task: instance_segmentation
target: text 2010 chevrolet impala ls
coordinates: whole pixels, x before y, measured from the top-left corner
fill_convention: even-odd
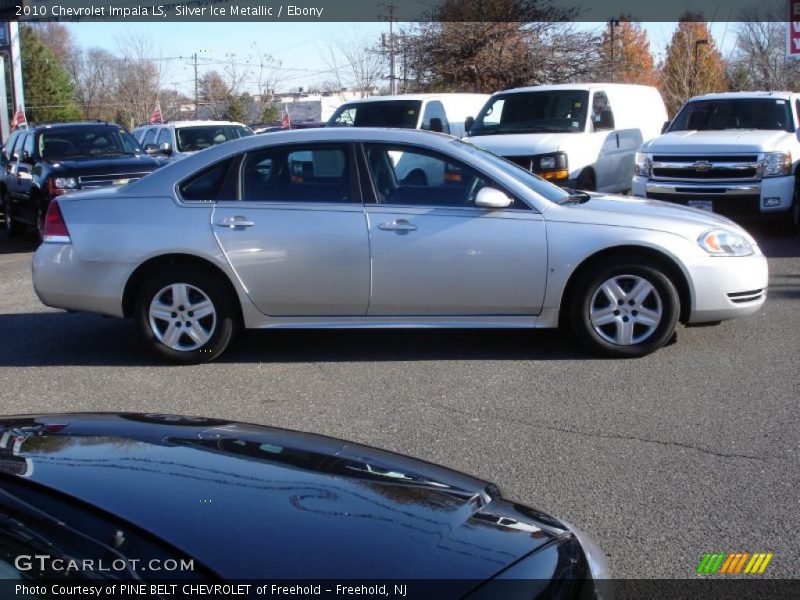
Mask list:
[[[677,324],[712,322],[755,313],[766,299],[767,262],[750,234],[724,217],[659,201],[572,193],[552,185],[504,159],[444,135],[420,131],[338,128],[296,131],[241,139],[198,153],[122,188],[63,196],[51,205],[45,224],[44,241],[34,256],[33,279],[37,294],[47,306],[134,318],[146,340],[166,358],[187,363],[212,360],[223,352],[239,328],[489,327],[548,328],[567,322],[582,341],[601,354],[623,357],[643,356],[668,342]],[[396,177],[408,161],[435,163],[436,181]]]

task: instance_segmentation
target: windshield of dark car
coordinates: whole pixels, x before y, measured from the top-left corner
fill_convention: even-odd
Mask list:
[[[450,143],[458,145],[459,149],[465,151],[482,160],[490,163],[494,166],[502,170],[515,179],[549,201],[556,203],[561,203],[569,199],[571,193],[543,179],[514,163],[483,149],[460,140],[454,140]]]
[[[120,128],[112,127],[88,127],[72,129],[62,128],[49,130],[40,134],[38,142],[38,152],[41,157],[47,159],[60,159],[74,157],[128,155],[144,153],[143,149],[130,134]]]
[[[196,126],[184,127],[176,129],[176,134],[177,150],[181,152],[189,152],[198,151],[231,140],[252,135],[252,132],[247,128],[243,126],[231,125],[208,125],[206,126]]]
[[[697,100],[687,103],[675,118],[668,131],[676,131],[699,130],[697,131],[744,129],[794,131],[789,101],[784,99],[766,98],[740,99]]]
[[[580,90],[553,90],[551,91],[519,92],[498,95],[491,98],[480,112],[470,132],[470,136],[506,133],[559,132],[583,132],[587,113],[588,92]]]
[[[378,101],[361,103],[345,104],[336,111],[329,121],[327,126],[385,127],[414,129],[417,125],[422,102],[418,100],[403,100],[399,101]]]

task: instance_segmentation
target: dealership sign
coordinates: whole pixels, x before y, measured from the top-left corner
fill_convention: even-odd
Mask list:
[[[786,53],[788,58],[800,58],[800,0],[788,0],[788,6],[789,12],[787,24],[787,49]]]

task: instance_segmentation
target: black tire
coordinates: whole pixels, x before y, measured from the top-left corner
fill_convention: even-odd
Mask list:
[[[10,198],[5,190],[2,195],[2,199],[4,216],[4,227],[9,237],[15,237],[24,234],[25,230],[25,224],[15,220],[13,217],[13,212]]]
[[[576,189],[580,191],[596,191],[596,187],[594,177],[591,171],[587,170],[583,170],[580,174],[577,180],[576,185]]]
[[[645,356],[667,344],[674,334],[680,312],[680,300],[675,286],[660,266],[650,261],[620,258],[594,263],[579,275],[573,286],[568,311],[570,324],[577,338],[592,351],[604,356],[619,358],[632,358]],[[623,293],[619,299],[622,305],[616,306],[600,288],[603,284],[613,280]],[[652,291],[639,303],[627,296],[642,279],[651,285]],[[610,312],[606,318],[613,319],[610,323],[597,326],[592,322],[591,313],[593,308],[600,316],[604,310]],[[652,314],[661,314],[651,327],[637,322],[645,316],[645,310]],[[623,331],[631,331],[631,343],[620,343],[608,338],[621,338]]]
[[[779,225],[780,233],[787,236],[793,236],[797,235],[800,228],[800,189],[796,188],[792,205],[790,209],[781,215]]]
[[[212,361],[222,354],[229,345],[239,327],[238,313],[235,299],[218,276],[194,266],[177,266],[156,272],[145,281],[137,294],[134,309],[134,317],[141,334],[148,345],[166,359],[179,364],[198,364]],[[169,313],[170,321],[157,318],[151,319],[150,308],[157,296],[161,301],[172,301],[176,308]],[[194,317],[190,303],[203,301],[203,295],[211,305],[213,316]],[[171,286],[185,286],[188,306],[181,306],[167,289]],[[172,348],[165,342],[171,322],[174,327],[171,331],[179,336]],[[193,331],[210,336],[200,344],[189,335]]]

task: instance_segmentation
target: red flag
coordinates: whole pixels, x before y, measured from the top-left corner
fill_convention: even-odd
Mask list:
[[[14,114],[10,125],[12,130],[15,129],[21,125],[27,124],[26,115],[25,117],[24,109],[20,108]]]
[[[291,126],[291,121],[288,109],[288,106],[284,106],[284,114],[281,121],[281,127],[285,129],[289,129]]]
[[[149,124],[159,123],[163,123],[163,120],[160,107],[160,101],[157,101],[156,106],[153,111],[149,119]]]

